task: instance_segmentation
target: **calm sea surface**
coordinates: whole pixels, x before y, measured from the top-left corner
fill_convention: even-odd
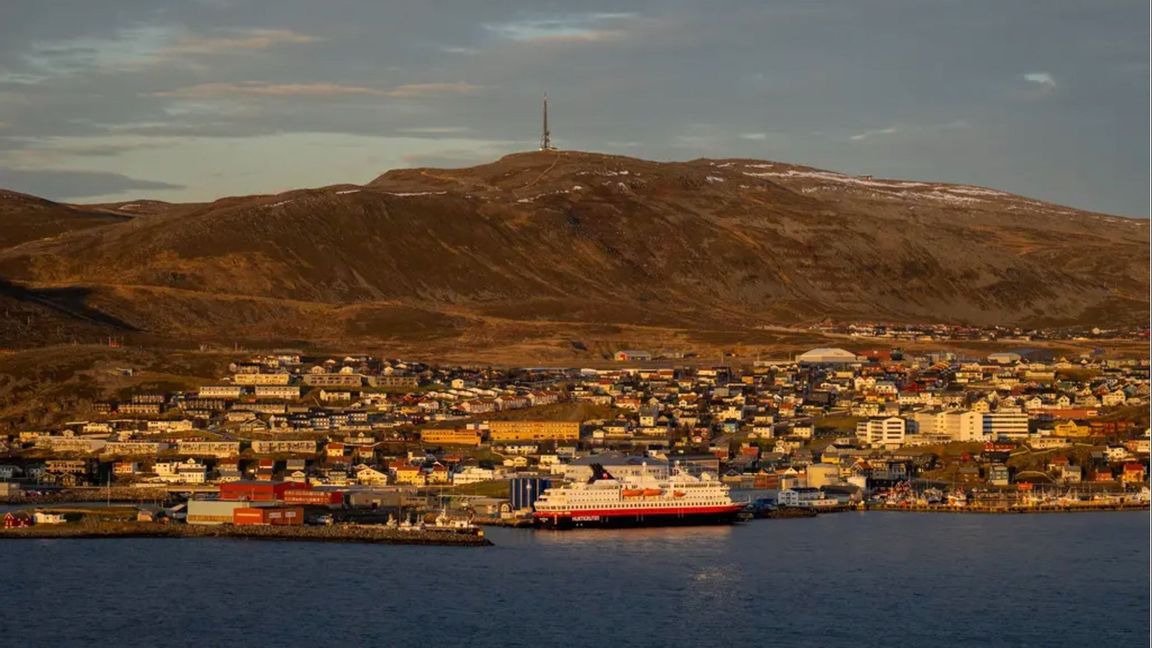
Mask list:
[[[498,546],[480,549],[177,539],[0,541],[0,641],[6,646],[627,646],[1038,646],[1148,646],[1149,637],[1149,519],[1146,513],[999,516],[847,512],[810,519],[756,521],[734,527],[601,531],[540,532],[496,529],[487,534]]]

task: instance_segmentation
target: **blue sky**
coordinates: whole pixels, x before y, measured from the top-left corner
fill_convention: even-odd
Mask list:
[[[799,163],[845,172],[977,184],[1097,211],[1143,217],[1148,215],[1148,7],[1146,2],[1098,0],[881,0],[590,2],[328,0],[324,2],[200,0],[6,0],[0,8],[0,186],[57,199],[91,201],[146,197],[188,201],[370,179],[391,167],[475,164],[537,145],[540,95],[551,95],[554,139],[558,146],[665,160],[742,156]]]

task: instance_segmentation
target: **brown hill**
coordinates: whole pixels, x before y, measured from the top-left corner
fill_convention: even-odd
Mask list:
[[[66,205],[36,197],[0,189],[0,249],[43,238],[57,236],[71,231],[122,222],[129,216],[112,214],[97,209]]]
[[[1079,211],[978,187],[853,177],[799,166],[750,160],[703,160],[667,164],[577,151],[514,154],[490,164],[464,169],[391,170],[365,186],[346,185],[219,200],[209,204],[149,208],[147,216],[23,243],[0,252],[0,276],[35,290],[65,287],[84,290],[86,307],[144,332],[186,340],[256,340],[358,345],[405,340],[482,346],[536,340],[549,345],[574,337],[676,329],[728,331],[825,319],[1046,325],[1145,322],[1148,303],[1148,222]]]

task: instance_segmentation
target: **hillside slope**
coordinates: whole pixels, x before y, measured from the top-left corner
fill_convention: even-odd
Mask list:
[[[33,288],[82,287],[89,306],[139,330],[186,339],[256,339],[334,343],[455,338],[462,344],[499,344],[505,335],[532,337],[567,325],[731,329],[826,319],[1045,325],[1110,325],[1145,321],[1148,304],[1148,222],[1083,212],[979,187],[854,177],[792,165],[751,160],[705,160],[665,163],[579,152],[532,152],[465,169],[391,170],[365,186],[343,185],[154,210],[147,216],[27,242],[0,251],[0,276]]]
[[[67,205],[28,195],[0,189],[0,249],[77,230],[123,222],[129,216],[103,212],[99,209]]]

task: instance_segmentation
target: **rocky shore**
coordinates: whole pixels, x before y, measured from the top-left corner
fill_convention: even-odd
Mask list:
[[[89,522],[50,525],[42,524],[29,527],[0,529],[0,539],[80,539],[103,538],[209,538],[395,544],[458,546],[489,546],[493,543],[480,532],[473,534],[447,531],[417,530],[408,531],[367,525],[301,526],[239,526],[225,525],[211,526],[180,524],[163,524],[139,522]]]

